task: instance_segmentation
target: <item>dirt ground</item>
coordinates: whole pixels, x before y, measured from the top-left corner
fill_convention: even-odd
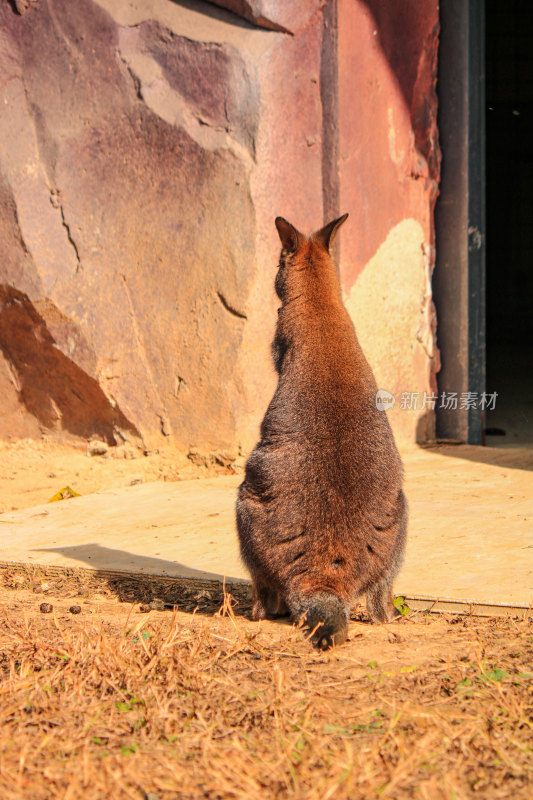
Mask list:
[[[327,653],[314,651],[301,632],[284,622],[251,623],[246,596],[239,601],[204,591],[184,598],[176,608],[156,610],[159,604],[131,586],[122,591],[104,582],[42,578],[33,572],[2,572],[0,595],[0,795],[7,800],[22,798],[133,798],[152,800],[179,798],[307,798],[461,800],[465,798],[530,798],[533,775],[533,627],[531,620],[487,619],[416,614],[389,625],[371,625],[362,611],[351,621],[348,643]]]
[[[530,798],[533,775],[533,627],[531,619],[483,618],[414,613],[390,625],[371,625],[362,607],[352,617],[348,643],[328,653],[314,652],[301,631],[284,622],[251,622],[249,588],[241,587],[232,599],[220,590],[165,588],[153,580],[80,576],[52,577],[34,568],[14,567],[0,571],[0,795],[8,800],[131,798],[154,800],[181,798],[294,798],[298,800],[367,800],[371,798],[438,800]],[[0,511],[42,504],[67,484],[81,494],[148,481],[191,479],[240,469],[240,465],[165,452],[135,457],[87,456],[85,450],[39,442],[0,444]],[[502,469],[515,468],[514,455],[501,455]],[[465,449],[464,470],[475,470]]]
[[[67,486],[83,495],[106,489],[110,489],[159,480],[173,481],[207,477],[219,474],[226,474],[242,469],[242,462],[236,463],[222,456],[211,458],[192,451],[188,456],[172,449],[150,452],[146,455],[132,447],[110,448],[105,455],[87,455],[87,446],[62,445],[49,441],[29,440],[12,442],[0,442],[0,513],[46,503],[59,491]]]

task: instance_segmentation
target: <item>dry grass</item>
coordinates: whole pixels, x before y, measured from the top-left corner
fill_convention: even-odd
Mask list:
[[[113,603],[106,614],[67,616],[54,601],[55,614],[43,616],[6,601],[0,623],[0,796],[5,800],[17,798],[114,798],[296,798],[386,798],[459,799],[531,797],[533,728],[533,626],[528,621],[447,619],[418,615],[390,626],[371,626],[361,621],[352,623],[348,645],[326,654],[313,652],[300,631],[281,625],[259,626],[235,615],[227,598],[218,616],[168,612],[139,615],[137,606]],[[369,660],[375,640],[384,658]]]

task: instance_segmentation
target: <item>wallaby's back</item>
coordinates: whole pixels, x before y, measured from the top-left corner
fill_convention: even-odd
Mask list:
[[[303,617],[318,647],[327,647],[346,639],[349,610],[356,597],[367,591],[367,605],[371,614],[382,621],[392,616],[391,582],[401,562],[406,530],[406,506],[401,488],[402,468],[387,417],[375,407],[376,383],[356,337],[354,327],[342,301],[338,276],[327,249],[344,216],[307,238],[279,217],[276,221],[283,247],[275,288],[282,302],[273,347],[274,362],[279,375],[278,386],[261,425],[261,439],[247,461],[245,479],[238,492],[237,519],[242,555],[252,574],[255,619],[274,614],[287,607],[295,621]]]

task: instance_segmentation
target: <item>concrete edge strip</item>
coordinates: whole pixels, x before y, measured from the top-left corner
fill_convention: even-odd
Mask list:
[[[406,604],[411,610],[435,613],[461,614],[474,616],[489,617],[501,616],[506,617],[522,617],[527,620],[532,611],[532,605],[521,605],[469,600],[461,600],[453,599],[412,596],[404,594]]]
[[[161,575],[130,572],[126,570],[98,570],[79,567],[63,567],[59,566],[0,561],[0,571],[16,571],[53,578],[70,578],[106,580],[128,579],[146,583],[150,582],[177,585],[187,588],[214,589],[220,591],[224,586],[230,591],[240,592],[250,584],[249,580],[229,578],[225,583],[207,578]],[[470,600],[462,600],[410,595],[397,592],[397,596],[402,596],[407,606],[414,611],[424,611],[432,613],[462,614],[471,616],[492,617],[499,616],[528,618],[532,612],[532,605],[522,605]]]

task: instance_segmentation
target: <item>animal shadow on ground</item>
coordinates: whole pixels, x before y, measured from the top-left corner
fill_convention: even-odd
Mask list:
[[[181,612],[196,613],[211,616],[229,603],[235,616],[251,619],[252,604],[250,586],[248,582],[228,576],[195,569],[174,561],[142,556],[126,551],[109,548],[95,543],[83,545],[39,549],[39,552],[54,552],[76,560],[90,567],[69,571],[67,582],[78,582],[80,591],[85,588],[96,591],[100,589],[116,597],[120,602],[137,603],[159,610],[172,609],[175,605]],[[358,608],[351,618],[367,622],[368,616]],[[288,617],[283,617],[276,621],[286,625],[290,624]],[[119,562],[122,568],[114,567]]]

